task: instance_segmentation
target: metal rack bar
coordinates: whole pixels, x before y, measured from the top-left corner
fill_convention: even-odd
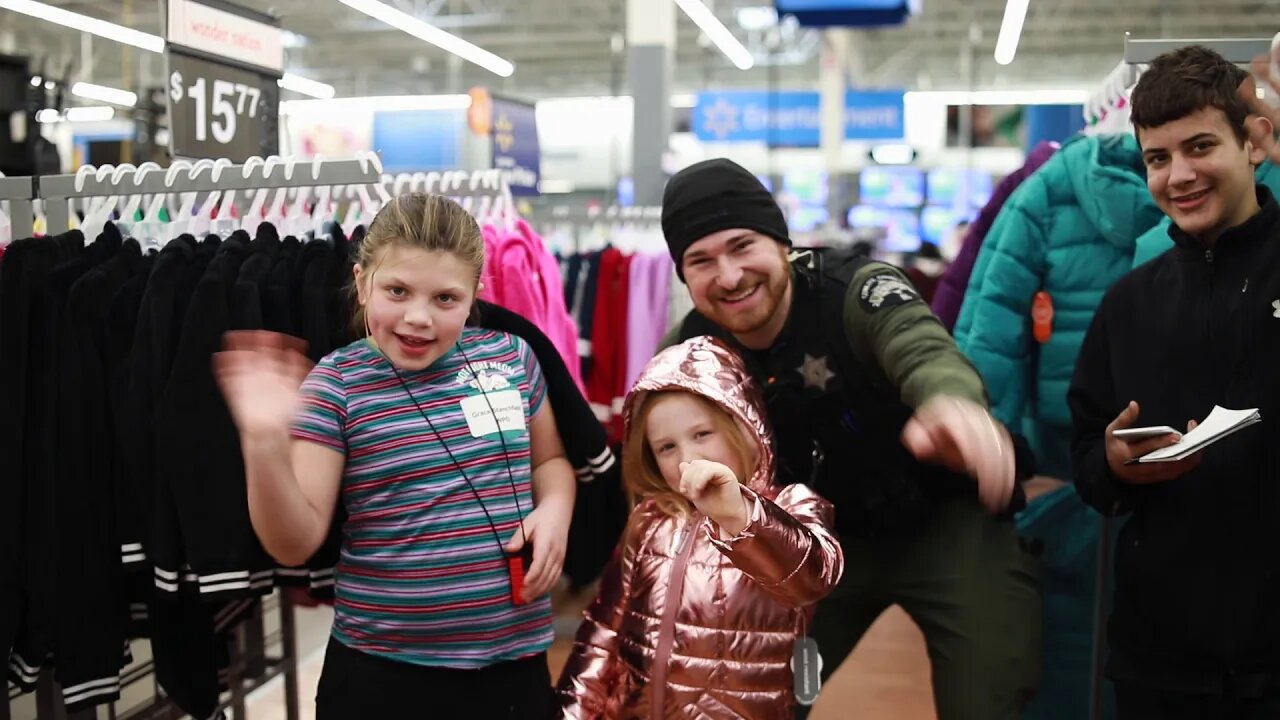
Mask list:
[[[39,197],[45,201],[50,232],[62,232],[69,228],[69,209],[66,201],[74,198],[107,196],[115,194],[148,194],[270,189],[324,185],[354,185],[379,183],[382,176],[373,163],[362,163],[358,160],[321,161],[317,173],[313,176],[311,163],[298,163],[290,174],[285,167],[268,165],[252,167],[247,178],[244,174],[244,165],[223,166],[216,182],[211,171],[205,171],[193,180],[186,172],[176,176],[172,185],[166,182],[166,172],[155,171],[145,175],[139,183],[135,183],[136,171],[128,170],[121,174],[118,183],[109,177],[100,181],[93,176],[83,178],[81,188],[76,190],[76,175],[57,175],[38,178]]]
[[[33,200],[36,196],[33,177],[21,176],[23,177],[0,177],[0,200],[6,200],[10,202],[10,219],[12,231],[11,237],[16,239],[21,238],[31,237],[33,233]]]
[[[1215,51],[1231,62],[1240,64],[1249,63],[1257,56],[1268,52],[1272,41],[1270,37],[1262,38],[1184,39],[1137,39],[1126,33],[1125,38],[1124,61],[1130,64],[1147,64],[1162,54],[1191,45],[1199,45]]]

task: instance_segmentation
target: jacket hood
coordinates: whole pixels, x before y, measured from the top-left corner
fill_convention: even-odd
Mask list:
[[[1108,242],[1126,251],[1131,251],[1136,238],[1159,223],[1163,215],[1150,196],[1146,183],[1146,173],[1137,139],[1128,134],[1080,136],[1066,143],[1050,163],[1061,162],[1064,172],[1061,178],[1070,184],[1072,194],[1083,215]]]
[[[623,411],[624,421],[629,434],[633,412],[649,393],[681,389],[708,399],[727,411],[748,439],[755,443],[759,456],[756,471],[744,484],[756,493],[764,493],[774,482],[774,459],[771,430],[763,413],[764,403],[760,391],[748,374],[741,358],[725,344],[714,338],[702,336],[662,350],[649,362],[625,400]]]

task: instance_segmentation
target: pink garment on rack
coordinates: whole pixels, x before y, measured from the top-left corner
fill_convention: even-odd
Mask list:
[[[629,271],[629,295],[627,307],[627,358],[624,388],[628,393],[656,351],[666,331],[670,289],[674,269],[670,254],[664,253],[637,253],[633,256]]]
[[[484,227],[486,246],[486,287],[481,297],[513,311],[534,323],[547,335],[563,358],[576,385],[585,396],[586,388],[581,374],[578,350],[578,330],[565,304],[559,264],[538,235],[524,220],[518,220],[514,230],[508,231],[490,226]]]
[[[478,294],[478,298],[494,304],[502,305],[499,287],[499,279],[495,273],[496,265],[493,260],[497,255],[500,242],[498,231],[494,226],[486,224],[481,229],[484,243],[485,259],[485,265],[482,270],[481,279],[483,287]]]

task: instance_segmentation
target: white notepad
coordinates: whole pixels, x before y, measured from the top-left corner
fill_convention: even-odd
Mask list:
[[[1184,459],[1217,441],[1239,430],[1261,422],[1261,418],[1258,409],[1228,410],[1216,405],[1209,416],[1193,430],[1184,434],[1178,443],[1152,452],[1139,458],[1138,462],[1146,463],[1155,462],[1172,462]]]

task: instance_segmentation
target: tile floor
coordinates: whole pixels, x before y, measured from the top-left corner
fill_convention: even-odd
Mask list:
[[[828,683],[811,717],[815,720],[840,720],[851,718],[870,720],[935,720],[923,638],[906,614],[894,607],[882,616],[853,654]],[[323,655],[332,619],[332,611],[325,607],[296,609],[300,720],[314,720],[314,696],[323,663]],[[571,649],[571,639],[580,610],[590,598],[585,592],[582,596],[557,598],[556,604],[561,610],[556,622],[558,638],[548,654],[553,677],[557,676]],[[249,697],[246,706],[247,720],[286,720],[283,682],[278,677]],[[148,702],[152,683],[143,682],[129,688],[117,707],[122,710]],[[28,694],[10,706],[12,720],[33,720],[35,716],[35,697]],[[143,662],[150,656],[146,641],[133,644],[136,662]],[[267,633],[275,631],[275,612],[266,614]]]
[[[870,720],[935,720],[928,665],[922,636],[905,613],[895,607],[888,611],[864,638],[852,656],[829,681],[811,716],[812,720],[840,720],[851,718]],[[300,720],[314,720],[314,694],[321,668],[330,612],[320,609],[301,609],[296,613],[299,620],[299,656]],[[280,682],[273,682],[251,697],[247,707],[248,720],[285,720],[283,686]],[[556,677],[570,650],[570,638],[560,637],[549,652],[552,676]],[[572,616],[561,613],[560,628],[573,628]],[[581,605],[582,599],[568,599],[557,606]]]

